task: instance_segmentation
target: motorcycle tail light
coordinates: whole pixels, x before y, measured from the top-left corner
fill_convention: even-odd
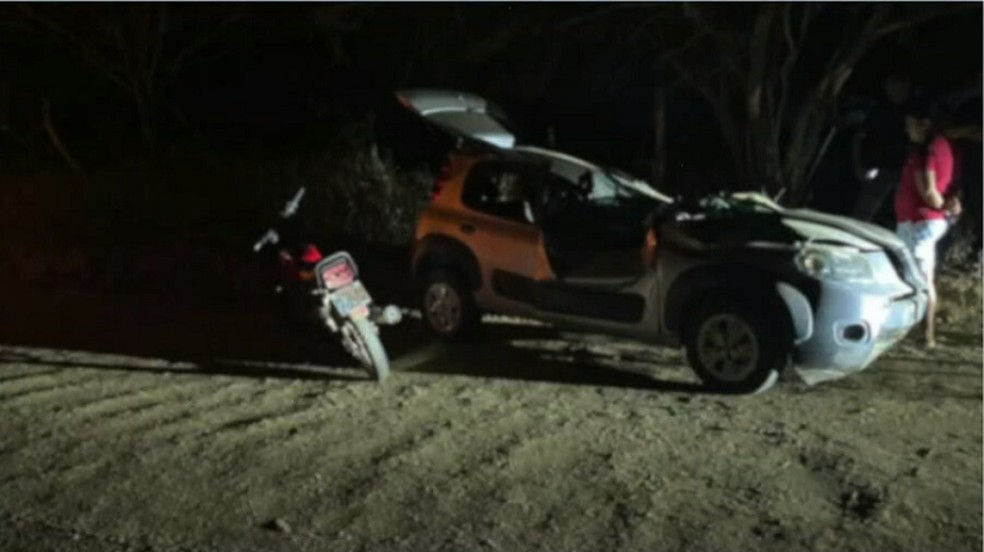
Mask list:
[[[310,244],[305,246],[305,248],[301,257],[302,262],[309,264],[315,264],[321,260],[323,256],[316,246]]]
[[[348,262],[344,260],[338,263],[330,265],[322,269],[321,276],[326,288],[332,290],[344,287],[354,282],[356,276],[356,272],[353,266]]]

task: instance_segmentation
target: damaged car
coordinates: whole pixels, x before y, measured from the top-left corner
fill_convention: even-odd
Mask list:
[[[412,259],[424,320],[432,331],[444,339],[463,339],[479,328],[482,312],[527,317],[574,330],[602,333],[670,347],[684,347],[690,366],[707,387],[720,392],[757,392],[771,387],[789,367],[810,385],[865,369],[924,317],[928,295],[926,284],[905,245],[891,232],[870,224],[808,210],[788,209],[757,193],[720,194],[689,202],[673,199],[632,176],[556,151],[519,145],[483,98],[455,92],[416,90],[397,94],[403,104],[460,139],[437,179],[433,197],[419,218]]]

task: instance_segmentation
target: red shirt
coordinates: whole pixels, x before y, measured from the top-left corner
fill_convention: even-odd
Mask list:
[[[950,187],[953,180],[954,162],[953,151],[947,139],[938,135],[929,146],[928,152],[925,156],[914,147],[903,168],[901,183],[896,193],[895,200],[896,217],[898,222],[914,222],[928,220],[940,220],[946,218],[946,213],[942,210],[933,209],[926,205],[916,186],[916,174],[923,173],[927,170],[934,170],[936,177],[936,187],[940,194],[946,194]]]

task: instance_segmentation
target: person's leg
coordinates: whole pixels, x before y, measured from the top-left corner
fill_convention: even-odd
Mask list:
[[[910,234],[913,245],[913,254],[926,280],[928,291],[928,297],[926,317],[924,323],[924,343],[927,348],[935,347],[936,327],[936,314],[938,303],[938,297],[935,285],[935,276],[937,244],[946,233],[949,225],[946,221],[934,220],[917,223],[912,225]]]
[[[926,283],[928,292],[927,307],[925,317],[920,325],[922,330],[922,344],[928,348],[935,347],[935,334],[936,326],[935,321],[937,302],[937,297],[935,285],[935,267],[931,261],[927,259],[925,254],[915,256],[917,263]]]
[[[924,346],[928,348],[933,348],[936,344],[935,337],[936,333],[935,314],[936,316],[937,298],[933,273],[931,268],[926,278],[928,290],[927,312],[925,322]]]
[[[915,243],[913,237],[913,223],[909,222],[898,222],[896,228],[896,234],[916,260],[921,274],[925,275],[925,270],[922,263],[916,258]],[[928,315],[928,308],[927,310],[927,317]]]

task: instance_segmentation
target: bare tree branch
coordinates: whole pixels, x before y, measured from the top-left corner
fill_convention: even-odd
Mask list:
[[[587,13],[580,14],[558,22],[554,23],[553,28],[558,31],[565,31],[585,23],[594,23],[599,19],[606,17],[614,13],[640,9],[640,5],[630,3],[618,4],[613,3]],[[642,5],[651,10],[652,6]]]
[[[797,76],[817,16],[824,7],[809,3],[799,4],[759,4],[748,18],[720,23],[711,20],[702,6],[689,4],[675,5],[678,16],[671,25],[660,19],[652,23],[658,34],[677,27],[681,20],[690,28],[685,37],[669,47],[655,42],[661,58],[688,84],[707,100],[713,109],[741,179],[751,185],[756,178],[773,191],[786,189],[786,201],[799,201],[829,146],[838,99],[856,66],[880,39],[919,24],[968,9],[964,6],[930,10],[905,10],[891,4],[866,4],[849,7],[851,13],[827,11],[830,15],[842,21],[843,40],[830,53],[819,75],[808,82]],[[791,114],[790,105],[798,106]]]
[[[223,19],[216,27],[209,32],[202,35],[196,40],[184,47],[175,55],[165,71],[164,74],[167,79],[173,79],[191,56],[195,55],[199,51],[221,35],[234,25],[245,19],[245,15],[237,14]]]
[[[114,61],[93,47],[87,42],[65,28],[50,18],[41,15],[30,6],[21,4],[19,7],[26,16],[57,36],[67,41],[78,49],[78,54],[86,61],[101,71],[109,79],[126,90],[130,90],[130,84],[121,75],[125,74],[125,67],[121,64]]]
[[[707,32],[715,43],[717,54],[728,68],[732,71],[736,78],[742,78],[746,70],[739,61],[743,52],[743,48],[740,39],[734,33],[730,33],[719,28],[707,18],[696,4],[688,2],[682,4],[685,17],[691,22],[698,32]]]
[[[85,174],[81,167],[71,154],[57,131],[52,118],[50,101],[46,97],[42,103],[42,120],[45,131],[54,148],[78,176],[85,178]]]
[[[167,4],[162,3],[158,5],[159,9],[155,27],[153,48],[147,70],[147,75],[157,75],[164,47],[169,21],[169,14],[167,8]]]
[[[762,97],[765,86],[765,82],[769,51],[769,40],[771,36],[772,24],[776,15],[775,9],[770,6],[761,9],[752,29],[749,51],[750,65],[747,72],[746,91],[748,103],[748,111],[750,119],[757,120],[762,114]]]
[[[938,7],[932,10],[924,11],[910,15],[902,19],[887,23],[875,30],[874,32],[879,38],[913,28],[924,23],[939,19],[944,17],[962,14],[971,12],[975,7],[979,7],[979,4],[971,3],[955,3],[951,5],[942,4],[944,7]]]
[[[793,70],[797,64],[814,12],[813,4],[806,4],[802,6],[801,16],[796,36],[793,35],[790,21],[793,4],[786,4],[783,11],[784,35],[787,41],[788,52],[785,59],[780,68],[780,88],[777,112],[778,121],[785,121],[786,111],[789,99],[790,89],[790,82]]]

